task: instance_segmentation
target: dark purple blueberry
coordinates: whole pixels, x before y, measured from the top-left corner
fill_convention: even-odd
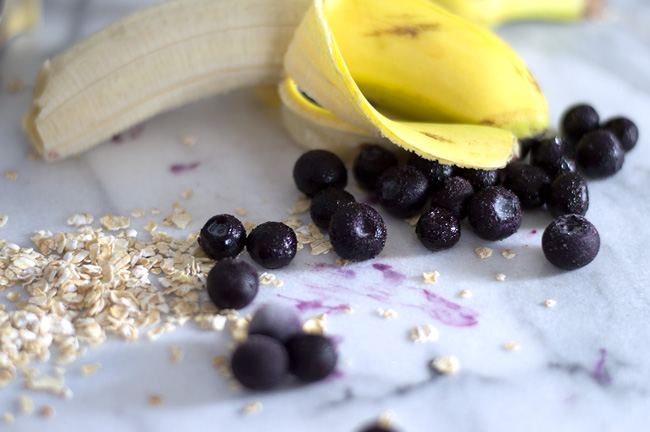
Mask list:
[[[233,258],[217,261],[208,274],[206,281],[206,289],[210,298],[217,307],[221,309],[240,309],[248,305],[256,297],[258,290],[258,273],[252,266],[243,260]]]
[[[545,170],[552,178],[562,173],[575,171],[575,150],[567,141],[560,137],[554,137],[541,140],[539,144],[531,149],[530,158],[530,164],[537,166]]]
[[[324,379],[334,371],[338,357],[334,343],[328,338],[324,336],[315,334],[300,334],[290,339],[286,345],[289,356],[290,370],[293,374],[301,380],[307,382],[314,382]]]
[[[398,432],[393,428],[389,426],[385,426],[381,424],[377,423],[374,423],[370,425],[363,428],[358,431],[361,432]]]
[[[504,183],[505,187],[513,192],[518,196],[522,209],[531,209],[540,207],[544,204],[550,183],[552,179],[544,170],[536,166],[518,163],[510,166]]]
[[[417,214],[424,206],[428,198],[427,194],[428,190],[428,181],[425,175],[416,168],[409,165],[402,165],[389,168],[380,176],[377,182],[377,194],[380,205],[389,213],[396,217],[407,218]]]
[[[299,190],[311,197],[315,195],[320,191],[331,187],[344,188],[347,183],[347,171],[341,159],[335,154],[326,150],[312,150],[301,155],[294,165],[293,174],[295,183]]]
[[[375,144],[373,145],[363,145],[359,155],[354,159],[352,170],[354,178],[362,189],[370,191],[375,191],[377,181],[380,175],[387,169],[398,164],[398,159],[394,153],[381,146]]]
[[[517,232],[521,224],[522,216],[520,204],[518,197],[512,191],[500,186],[492,186],[479,191],[474,195],[469,203],[468,210],[468,219],[474,232],[480,237],[484,239],[494,241],[503,239]]]
[[[329,228],[330,221],[332,216],[339,207],[355,202],[355,198],[345,190],[337,188],[329,188],[318,193],[312,198],[310,208],[310,216],[315,225],[327,231]]]
[[[585,215],[589,207],[589,200],[587,184],[583,176],[576,172],[572,172],[559,175],[550,185],[546,201],[547,207],[552,216],[555,218],[562,215],[573,214]]]
[[[242,386],[254,390],[268,390],[281,384],[288,374],[289,366],[289,359],[287,351],[284,345],[273,338],[263,335],[250,335],[247,340],[236,348],[231,357],[231,367],[233,375]]]
[[[379,213],[373,208],[365,204],[353,203],[340,208],[332,217],[329,232],[330,240],[334,250],[340,257],[353,261],[364,261],[375,257],[384,249],[387,233],[385,222]]]
[[[268,269],[275,269],[283,267],[289,264],[295,256],[297,249],[297,239],[293,230],[288,226],[281,222],[265,222],[255,227],[248,236],[246,242],[246,248],[253,260],[260,265]]]
[[[520,148],[520,156],[519,154],[520,159],[524,159],[530,153],[531,149],[537,146],[541,141],[543,137],[541,136],[535,136],[519,140]]]
[[[242,223],[234,216],[227,214],[215,215],[207,221],[200,231],[200,235],[198,240],[199,244],[207,256],[216,260],[227,258],[235,257],[243,250],[246,240],[246,231]]]
[[[602,124],[601,128],[612,132],[617,138],[621,146],[626,152],[631,150],[636,144],[638,140],[638,129],[635,123],[626,117],[617,117],[609,120]]]
[[[443,164],[435,160],[426,159],[415,153],[411,153],[407,162],[407,164],[413,166],[422,172],[427,178],[429,182],[429,189],[428,194],[431,195],[435,194],[443,185],[446,180],[452,176],[454,169],[452,165]]]
[[[586,175],[593,178],[601,178],[610,177],[620,170],[624,162],[625,152],[615,135],[609,131],[602,129],[589,132],[582,137],[577,146],[578,158],[579,163]]]
[[[454,176],[445,181],[442,187],[433,197],[431,207],[442,207],[452,212],[457,219],[461,220],[467,216],[467,205],[469,201],[474,194],[474,190],[469,180],[461,177]]]
[[[475,191],[491,186],[497,185],[499,180],[499,174],[498,170],[485,170],[469,168],[457,168],[455,174],[470,181]]]
[[[302,332],[302,327],[300,319],[294,308],[285,305],[274,303],[268,303],[257,309],[252,318],[249,324],[248,331],[249,335],[258,334],[266,335],[284,343],[292,337]]]
[[[421,215],[417,223],[415,232],[418,238],[425,247],[432,251],[437,251],[451,248],[459,241],[461,233],[458,219],[454,216],[452,212],[443,208],[433,208]]]
[[[556,266],[565,270],[574,270],[585,266],[594,260],[599,250],[600,244],[599,234],[596,228],[584,217],[580,215],[570,214],[558,217],[552,223],[548,225],[543,234],[542,239],[542,249],[545,256],[549,262]]]
[[[561,128],[564,135],[569,141],[575,144],[581,139],[584,134],[597,128],[598,128],[600,120],[598,113],[592,106],[585,104],[580,104],[570,107],[564,114],[561,121]]]

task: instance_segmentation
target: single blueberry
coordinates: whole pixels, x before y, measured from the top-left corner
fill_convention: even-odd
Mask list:
[[[456,175],[469,180],[473,187],[475,192],[490,186],[494,186],[498,184],[499,180],[499,170],[487,170],[468,168],[456,168]]]
[[[386,426],[377,422],[376,422],[362,428],[359,432],[398,432],[393,428],[389,426]]]
[[[535,136],[519,140],[520,149],[520,153],[519,157],[523,160],[529,154],[531,150],[539,144],[544,137],[540,134],[539,136]]]
[[[283,267],[289,264],[295,256],[297,251],[297,239],[293,229],[281,222],[265,222],[255,227],[248,236],[246,242],[246,248],[253,260],[264,268],[271,269],[275,269]]]
[[[389,213],[397,217],[406,218],[413,216],[422,210],[428,198],[427,194],[428,190],[428,181],[425,175],[416,168],[409,165],[402,165],[389,168],[380,176],[377,182],[377,194],[380,205]]]
[[[284,380],[288,373],[289,367],[289,359],[287,351],[284,345],[273,338],[263,335],[250,335],[247,340],[236,348],[231,357],[231,367],[233,375],[242,386],[254,390],[267,390],[277,386]]]
[[[443,164],[435,160],[426,159],[415,153],[411,153],[407,162],[407,164],[413,166],[422,172],[427,177],[429,184],[429,188],[428,195],[433,195],[440,189],[448,178],[452,176],[455,168],[451,165]]]
[[[531,209],[540,207],[544,204],[550,183],[552,179],[544,170],[536,166],[521,163],[517,163],[510,166],[503,186],[512,191],[518,196],[522,209]]]
[[[460,224],[458,220],[451,211],[443,208],[433,208],[421,215],[416,226],[416,234],[421,243],[428,249],[432,251],[437,251],[451,248],[459,241],[461,233]]]
[[[571,214],[558,217],[550,224],[546,228],[542,236],[542,249],[545,256],[549,262],[558,267],[565,270],[574,270],[585,266],[594,260],[599,250],[600,244],[600,240],[598,231],[587,219],[580,215]]]
[[[431,203],[431,207],[442,207],[452,212],[457,219],[461,220],[467,216],[467,205],[469,201],[474,194],[474,190],[469,180],[457,176],[448,178],[441,188],[434,196]]]
[[[240,309],[248,305],[256,297],[258,290],[258,273],[251,265],[240,259],[233,258],[217,261],[208,274],[206,280],[206,289],[210,298],[217,307],[221,309]]]
[[[395,154],[387,149],[374,143],[373,145],[363,145],[359,155],[354,159],[352,170],[354,178],[362,189],[370,191],[375,191],[377,181],[380,175],[387,169],[398,164],[398,160]]]
[[[530,156],[530,164],[537,166],[545,170],[553,178],[561,173],[575,171],[575,150],[566,140],[560,137],[554,137],[541,140],[539,144],[531,149]]]
[[[570,107],[564,114],[561,121],[561,128],[564,135],[570,142],[574,144],[578,142],[585,133],[598,128],[600,119],[596,110],[591,106],[587,104],[580,104]]]
[[[550,185],[546,201],[547,207],[552,216],[556,217],[567,214],[574,214],[585,215],[589,207],[589,200],[587,184],[583,176],[576,172],[572,172],[559,175]]]
[[[635,123],[631,120],[625,117],[616,117],[609,120],[602,124],[600,128],[610,131],[615,135],[626,152],[631,150],[636,144],[638,140],[638,129]]]
[[[375,257],[384,249],[387,233],[385,222],[377,210],[365,204],[353,203],[342,207],[334,213],[330,222],[329,235],[333,249],[340,257],[353,261],[364,261]]]
[[[307,382],[313,382],[321,380],[325,378],[331,374],[335,368],[338,358],[335,345],[330,339],[324,336],[315,334],[300,334],[290,339],[286,345],[289,356],[290,370],[293,374],[301,380]]]
[[[259,334],[266,335],[284,343],[292,337],[302,332],[302,327],[300,319],[294,308],[282,304],[274,303],[269,303],[263,305],[256,310],[249,324],[248,331],[248,335]]]
[[[246,231],[242,223],[234,216],[227,214],[222,214],[211,217],[202,228],[198,240],[199,244],[207,256],[216,260],[227,258],[235,257],[243,250],[246,240]]]
[[[331,187],[344,188],[347,183],[347,171],[341,159],[335,154],[326,150],[311,150],[301,155],[294,165],[293,174],[295,183],[299,190],[311,197],[320,191]]]
[[[342,206],[355,202],[355,198],[348,192],[342,189],[336,188],[329,188],[318,193],[312,198],[310,208],[310,216],[315,225],[327,231],[329,228],[331,218],[335,211]]]
[[[578,160],[586,175],[593,178],[602,178],[612,176],[622,168],[625,156],[625,152],[615,135],[612,132],[602,129],[589,132],[582,137],[577,146],[578,156]]]
[[[468,211],[468,219],[473,230],[478,236],[484,239],[494,241],[503,239],[517,232],[521,224],[522,216],[519,199],[512,191],[500,186],[492,186],[481,190],[475,194],[469,202]]]

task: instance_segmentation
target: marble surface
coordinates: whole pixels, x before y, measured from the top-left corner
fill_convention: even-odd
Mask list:
[[[644,430],[649,423],[650,389],[650,274],[648,258],[650,199],[650,6],[645,0],[610,0],[601,20],[566,25],[530,22],[506,25],[497,30],[524,58],[548,98],[552,126],[570,104],[585,101],[594,105],[604,118],[622,113],[637,121],[642,135],[636,149],[628,154],[622,171],[609,180],[589,182],[591,206],[587,216],[600,231],[602,247],[594,263],[576,272],[562,272],[545,261],[540,246],[541,233],[551,219],[543,210],[526,214],[520,232],[504,241],[491,243],[476,238],[466,224],[460,243],[449,252],[430,254],[418,243],[411,226],[388,216],[388,245],[377,259],[337,269],[334,254],[313,257],[304,248],[289,267],[273,272],[285,282],[282,288],[263,287],[253,307],[272,299],[299,307],[304,319],[326,312],[328,332],[337,340],[341,360],[337,373],[327,381],[307,386],[287,385],[266,394],[232,389],[211,363],[213,356],[228,354],[229,333],[205,332],[190,323],[156,341],[123,342],[113,337],[67,368],[66,383],[75,394],[71,401],[24,390],[19,379],[0,391],[0,412],[16,412],[15,424],[2,430],[95,431],[250,430],[353,431],[391,410],[401,431],[605,431]],[[161,208],[163,215],[132,220],[140,238],[149,239],[142,227],[148,219],[159,222],[177,201],[195,216],[185,231],[165,228],[169,234],[184,238],[214,214],[247,207],[246,220],[254,223],[285,219],[298,194],[289,173],[300,152],[282,128],[278,106],[261,103],[252,91],[239,91],[164,114],[144,123],[137,133],[100,146],[76,158],[50,164],[28,158],[31,151],[21,131],[20,118],[28,107],[32,82],[42,61],[75,40],[133,9],[155,2],[126,0],[46,0],[44,25],[38,33],[15,40],[1,55],[3,82],[21,76],[29,85],[19,94],[0,91],[0,172],[17,171],[17,180],[0,179],[0,213],[9,217],[0,237],[27,247],[34,230],[71,231],[65,221],[74,213],[129,215],[136,208]],[[30,393],[38,407],[49,403],[57,412],[52,419],[17,414],[16,398],[21,393]],[[455,354],[462,368],[456,376],[438,376],[428,367],[433,357]],[[415,344],[407,338],[410,327],[432,323],[441,332],[438,342]],[[180,345],[186,353],[183,363],[174,366],[169,359],[169,346]],[[93,376],[81,377],[79,365],[101,361],[103,368]],[[264,410],[253,416],[242,415],[242,407],[252,401],[261,401]],[[423,285],[421,273],[436,270],[441,274],[437,284]],[[488,260],[479,260],[473,250],[483,245],[496,251]],[[375,310],[392,307],[398,314],[394,319],[381,319]],[[181,135],[191,135],[199,141],[193,148],[179,144]],[[151,394],[160,394],[164,401],[157,407],[147,403]],[[509,247],[517,256],[507,261],[499,252]],[[520,345],[518,352],[503,349],[510,340]],[[554,309],[541,305],[547,298],[558,301]],[[194,196],[184,201],[180,193],[193,188]],[[11,309],[5,290],[0,292],[0,301]],[[459,298],[460,290],[471,290],[473,298]],[[504,282],[494,280],[497,272],[507,275]],[[195,169],[172,170],[178,163]],[[47,373],[51,364],[34,364]],[[367,197],[350,187],[360,201]],[[349,305],[355,313],[340,311]]]

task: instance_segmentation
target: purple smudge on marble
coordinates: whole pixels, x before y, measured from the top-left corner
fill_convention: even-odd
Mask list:
[[[535,229],[534,229],[530,231],[530,234],[533,235],[537,234],[537,230]]]
[[[328,335],[328,337],[335,345],[339,345],[343,343],[344,339],[345,338],[341,335]]]
[[[421,305],[411,305],[405,304],[404,306],[420,309],[428,314],[432,318],[449,325],[459,327],[467,327],[476,325],[478,323],[477,319],[478,313],[468,308],[452,302],[441,297],[425,289],[421,289],[429,304]]]
[[[596,381],[599,385],[606,386],[610,384],[612,380],[611,376],[605,367],[605,364],[607,353],[606,349],[599,349],[600,358],[596,365],[594,370],[592,376]]]
[[[406,276],[392,269],[392,266],[385,264],[380,263],[371,264],[373,268],[382,272],[384,279],[389,280],[398,284],[402,283],[406,278]]]
[[[181,174],[195,169],[200,165],[200,161],[196,161],[198,162],[194,162],[186,164],[175,164],[170,167],[170,171],[174,174]]]
[[[343,311],[350,308],[349,304],[341,304],[334,306],[328,306],[323,304],[323,300],[303,300],[290,297],[279,294],[278,293],[278,297],[290,300],[296,302],[296,308],[301,312],[315,309],[324,310],[329,313]]]
[[[343,268],[337,265],[326,263],[315,263],[316,269],[325,269],[334,270],[338,274],[347,279],[351,279],[355,278],[356,274],[353,270]]]

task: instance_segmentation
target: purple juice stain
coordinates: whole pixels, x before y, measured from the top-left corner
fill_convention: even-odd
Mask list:
[[[594,371],[592,372],[592,376],[597,383],[603,386],[606,386],[610,384],[612,380],[611,376],[607,370],[605,364],[607,353],[606,349],[599,349],[600,358],[595,367]]]
[[[392,266],[386,264],[376,263],[372,265],[373,268],[382,272],[384,279],[389,280],[398,284],[402,283],[406,279],[406,275],[400,273],[392,269]]]
[[[530,231],[530,234],[533,235],[537,234],[537,230],[535,229],[534,229]]]
[[[318,310],[325,310],[327,313],[343,311],[350,308],[349,304],[341,304],[334,306],[328,306],[323,303],[323,300],[303,300],[278,294],[277,296],[281,298],[287,299],[296,302],[296,308],[301,312],[317,309]]]
[[[425,305],[411,305],[405,304],[404,306],[420,309],[428,314],[432,318],[449,325],[459,327],[467,327],[476,325],[478,323],[477,319],[478,313],[466,307],[457,304],[443,298],[425,289],[421,289],[429,303]]]
[[[346,269],[334,264],[320,262],[315,264],[316,269],[327,269],[332,270],[336,273],[344,278],[348,279],[352,279],[356,277],[356,273],[350,269]]]
[[[200,165],[200,161],[196,161],[188,164],[175,164],[170,167],[170,171],[174,174],[181,174],[195,169]]]

